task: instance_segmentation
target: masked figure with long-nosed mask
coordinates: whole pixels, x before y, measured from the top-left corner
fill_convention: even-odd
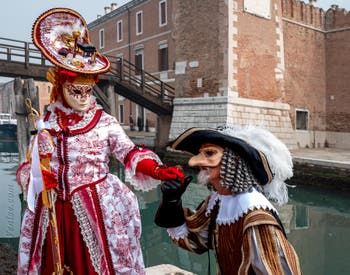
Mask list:
[[[192,154],[187,165],[199,168],[198,182],[207,185],[212,192],[194,211],[188,208],[183,208],[181,198],[191,180],[191,176],[185,178],[184,185],[180,179],[163,181],[161,188],[163,197],[155,217],[155,223],[162,227],[168,228],[168,233],[175,244],[196,254],[200,254],[214,249],[217,265],[217,274],[225,275],[238,274],[301,274],[298,257],[292,246],[287,240],[284,230],[274,206],[268,199],[280,204],[286,203],[288,199],[287,188],[284,181],[292,176],[292,159],[287,147],[270,132],[262,128],[250,126],[242,128],[236,127],[222,127],[218,129],[204,128],[190,128],[177,137],[170,145],[171,149]]]

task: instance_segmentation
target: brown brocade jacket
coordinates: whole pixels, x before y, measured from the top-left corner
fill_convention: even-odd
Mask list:
[[[174,243],[183,248],[197,254],[202,254],[210,249],[214,249],[217,265],[217,274],[225,275],[244,274],[269,274],[277,275],[282,274],[301,274],[298,257],[292,246],[287,240],[280,225],[270,211],[266,211],[262,209],[251,210],[238,219],[237,221],[232,223],[219,225],[216,221],[217,214],[219,209],[218,204],[207,217],[206,213],[209,197],[200,204],[195,213],[187,208],[184,209],[187,227],[189,232],[185,238],[173,239]],[[253,251],[254,247],[251,242],[255,237],[261,261],[258,267],[254,262]],[[208,236],[203,238],[203,232],[208,232]],[[258,270],[259,266],[263,266],[262,270]]]

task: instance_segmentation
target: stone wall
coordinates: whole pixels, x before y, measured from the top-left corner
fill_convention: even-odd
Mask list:
[[[208,127],[215,128],[221,125],[246,125],[250,124],[264,127],[268,129],[284,142],[291,149],[296,148],[296,140],[289,116],[289,105],[280,103],[240,98],[236,97],[206,97],[204,98],[181,98],[175,99],[173,116],[170,133],[170,139],[174,139],[185,130],[192,127]]]

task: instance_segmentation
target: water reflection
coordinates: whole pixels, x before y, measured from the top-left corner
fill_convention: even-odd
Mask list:
[[[349,233],[350,225],[350,195],[346,193],[340,193],[329,190],[323,190],[303,187],[294,189],[290,191],[290,195],[294,209],[293,228],[289,235],[289,239],[295,247],[299,255],[303,269],[304,274],[349,274],[350,268],[350,263],[348,259],[350,248],[350,237]]]
[[[15,174],[18,163],[18,155],[17,142],[13,141],[2,141],[0,144],[0,215],[0,239],[1,243],[7,243],[11,244],[13,248],[16,248],[18,244],[18,238],[20,229],[21,213],[20,215],[21,206],[19,197],[20,191],[15,179]]]
[[[290,196],[290,203],[278,209],[287,232],[289,241],[293,244],[300,258],[303,274],[325,274],[339,275],[348,274],[350,269],[350,262],[348,258],[350,247],[350,195],[325,190],[300,186],[289,190]],[[146,266],[151,266],[168,263],[190,271],[196,274],[208,274],[208,254],[195,255],[177,247],[170,242],[166,230],[154,225],[153,220],[160,198],[160,190],[157,189],[147,193],[135,192],[138,196],[143,226],[143,231],[141,243]],[[15,181],[15,172],[18,161],[15,154],[2,152],[0,160],[1,177],[0,182],[0,243],[11,243],[13,247],[17,249],[20,219],[20,210],[19,189]],[[201,200],[210,193],[207,189],[192,182],[183,197],[184,205],[191,208],[195,208]],[[112,170],[123,178],[123,168],[118,166],[112,166]],[[210,253],[211,274],[215,274],[215,259]],[[3,145],[0,148],[9,148]]]

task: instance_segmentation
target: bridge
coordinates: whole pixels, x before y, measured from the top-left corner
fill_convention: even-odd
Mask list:
[[[111,87],[113,92],[118,94],[153,112],[158,115],[158,124],[156,145],[163,146],[167,141],[173,107],[173,100],[175,96],[174,88],[126,60],[114,57],[108,56],[111,66],[110,70],[105,74],[99,76],[100,80],[94,89],[94,93],[98,101],[103,107],[106,112],[113,113],[111,109],[108,91]],[[46,73],[48,68],[53,65],[48,61],[45,58],[33,43],[0,37],[0,76],[7,77],[31,78],[38,81],[46,81]]]

